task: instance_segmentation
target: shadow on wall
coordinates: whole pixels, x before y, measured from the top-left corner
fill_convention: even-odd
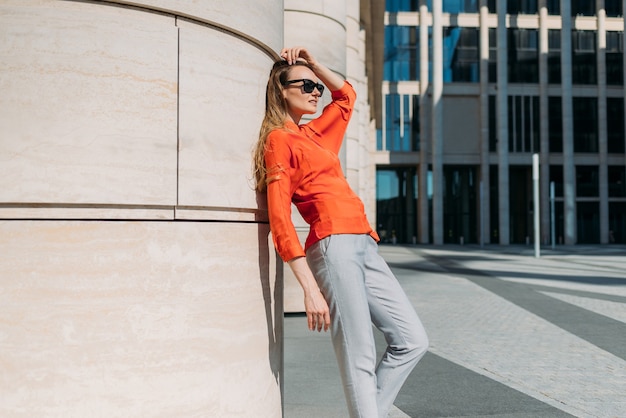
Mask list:
[[[283,265],[282,261],[278,255],[275,256],[276,264],[274,270],[271,265],[272,259],[270,255],[270,251],[274,251],[273,247],[270,243],[269,233],[270,231],[269,224],[266,219],[257,215],[258,235],[258,246],[259,250],[258,257],[259,275],[265,307],[268,337],[269,364],[277,383],[282,386],[283,380],[280,375],[282,367],[283,345],[282,337],[283,329],[282,321],[283,315]],[[259,208],[267,208],[265,193],[257,193],[257,204]],[[272,270],[276,271],[275,272],[273,295],[270,277]]]

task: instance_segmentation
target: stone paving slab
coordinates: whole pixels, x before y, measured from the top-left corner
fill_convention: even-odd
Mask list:
[[[380,252],[389,263],[409,296],[429,333],[431,344],[429,352],[411,375],[399,396],[392,416],[403,417],[477,416],[506,417],[572,416],[581,417],[626,417],[626,360],[619,346],[626,346],[626,273],[625,247],[608,248],[584,247],[573,253],[560,249],[536,259],[528,248],[487,249],[474,247],[422,247],[380,246]],[[285,336],[285,417],[347,416],[331,344],[327,335],[294,330],[304,318],[286,318]],[[306,358],[310,351],[318,354],[314,364],[322,363],[326,369],[315,366]],[[306,401],[294,399],[306,392]],[[317,399],[321,386],[324,399]],[[317,414],[316,403],[324,407]]]

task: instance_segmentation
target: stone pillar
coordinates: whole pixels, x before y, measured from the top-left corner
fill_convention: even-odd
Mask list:
[[[605,0],[596,0],[598,25],[597,36],[597,61],[598,91],[598,131],[599,153],[599,177],[600,241],[603,245],[609,243],[609,220],[608,187],[608,139],[607,116],[607,95],[606,72],[606,21]]]
[[[274,53],[282,44],[281,2],[249,2],[242,0],[203,2],[154,1],[114,2],[31,0],[4,0],[0,6],[0,202],[0,356],[3,365],[0,404],[0,415],[49,416],[206,416],[217,417],[282,416],[282,283],[268,239],[267,217],[262,198],[256,196],[251,183],[251,153],[263,114],[265,84]]]
[[[357,92],[357,101],[352,119],[348,127],[346,142],[346,176],[353,190],[361,197],[366,208],[368,218],[374,227],[376,213],[375,167],[369,159],[370,151],[375,149],[375,143],[371,144],[369,132],[370,111],[368,99],[368,80],[365,69],[365,31],[361,28],[360,19],[360,0],[346,0],[346,76],[348,80],[355,88]]]
[[[480,125],[481,132],[480,137],[480,180],[479,199],[479,241],[481,245],[490,242],[490,196],[489,192],[490,178],[489,149],[489,38],[488,11],[487,0],[480,0],[480,27],[479,31],[480,47]]]
[[[548,37],[548,13],[546,0],[539,0],[539,76],[540,134],[540,219],[541,241],[544,245],[550,243],[550,192],[549,149],[550,145],[549,128],[548,64],[548,54],[549,50]]]
[[[433,6],[432,14],[433,18],[432,41],[433,48],[432,53],[433,58],[432,77],[432,147],[431,151],[432,159],[432,175],[433,188],[432,204],[433,242],[436,246],[444,244],[443,199],[444,188],[443,169],[443,105],[442,101],[443,85],[443,44],[442,11],[442,0],[433,0]]]
[[[507,0],[498,0],[497,5],[497,16],[498,20],[497,35],[497,124],[498,134],[497,138],[498,148],[498,169],[499,219],[499,243],[503,245],[510,245],[510,228],[509,224],[510,220],[509,205],[509,167],[508,144],[508,72],[507,63],[508,52],[506,18],[506,14]]]
[[[420,93],[420,159],[418,179],[418,223],[419,243],[424,244],[429,243],[429,223],[430,225],[429,212],[428,179],[429,151],[429,145],[430,131],[428,128],[429,111],[428,113],[429,103],[428,97],[429,79],[429,39],[428,32],[429,22],[428,9],[426,0],[420,0],[419,15],[420,77],[419,83]]]
[[[574,161],[573,116],[572,81],[572,42],[571,37],[572,21],[570,0],[561,0],[562,27],[561,32],[561,64],[563,143],[563,168],[564,232],[564,243],[568,245],[576,244],[577,239],[576,193],[576,178]]]

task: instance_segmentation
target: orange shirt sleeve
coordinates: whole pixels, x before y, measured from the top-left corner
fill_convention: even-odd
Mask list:
[[[338,154],[342,144],[344,135],[351,116],[356,98],[356,92],[349,82],[345,81],[341,89],[331,92],[332,102],[325,107],[321,115],[317,118],[306,124],[301,126],[303,130],[312,132],[321,137],[325,147]]]
[[[300,242],[291,218],[291,199],[296,186],[292,183],[292,177],[298,170],[298,164],[288,144],[288,133],[281,130],[275,130],[268,135],[265,162],[270,181],[267,186],[267,197],[269,218],[273,241],[276,249],[283,260],[288,261],[296,257],[305,256],[304,250]]]

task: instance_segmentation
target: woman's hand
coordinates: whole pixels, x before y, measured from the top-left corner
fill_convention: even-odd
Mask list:
[[[312,291],[305,295],[304,301],[307,319],[308,328],[312,331],[317,330],[319,333],[323,328],[326,332],[330,325],[330,317],[328,305],[319,288],[317,291]]]
[[[300,284],[304,292],[304,301],[307,318],[308,328],[312,331],[317,330],[318,332],[322,330],[327,331],[330,325],[330,316],[328,304],[322,294],[304,257],[298,257],[288,261],[289,265]]]
[[[299,61],[306,63],[314,67],[317,65],[317,62],[310,52],[306,48],[302,47],[292,47],[290,48],[283,48],[280,53],[280,56],[287,61],[290,65],[294,64]]]

